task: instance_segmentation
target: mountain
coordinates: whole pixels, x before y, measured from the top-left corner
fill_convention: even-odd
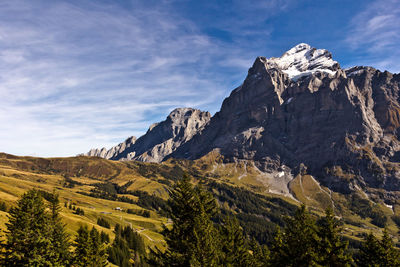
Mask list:
[[[92,149],[88,152],[80,155],[99,157],[107,159],[111,159],[116,157],[127,149],[129,149],[136,141],[136,137],[132,136],[128,138],[123,142],[113,147],[108,150],[104,147],[100,149]]]
[[[186,173],[195,184],[199,183],[216,198],[220,211],[219,220],[228,215],[237,217],[246,234],[263,243],[271,242],[276,226],[284,224],[286,216],[292,216],[301,202],[306,204],[317,217],[328,207],[334,208],[336,214],[343,219],[344,226],[342,232],[355,247],[370,231],[379,232],[384,225],[393,235],[397,235],[400,223],[400,201],[392,207],[365,199],[362,195],[353,194],[345,195],[334,192],[328,192],[327,188],[319,185],[311,175],[297,175],[291,183],[291,192],[293,196],[272,192],[270,186],[263,181],[257,168],[247,161],[240,161],[233,163],[224,163],[221,155],[215,152],[196,160],[185,160],[171,159],[158,163],[149,163],[137,161],[115,161],[94,157],[49,158],[21,157],[0,153],[0,204],[5,203],[7,210],[15,205],[21,195],[26,191],[33,188],[42,191],[45,197],[55,189],[59,195],[62,206],[61,216],[69,232],[74,235],[81,225],[87,224],[107,233],[113,239],[114,233],[113,228],[117,223],[137,229],[148,246],[166,247],[161,233],[164,224],[169,224],[165,213],[168,194],[176,181]],[[0,208],[0,233],[5,229],[9,214]],[[97,225],[98,218],[103,218],[112,225],[111,230]],[[276,180],[287,174],[286,169],[276,174]],[[84,210],[84,214],[77,214],[72,207]]]
[[[373,199],[383,199],[389,204],[393,204],[399,196],[400,178],[400,144],[399,140],[400,114],[399,92],[400,82],[400,75],[380,71],[371,67],[359,66],[343,70],[338,62],[334,61],[330,52],[324,49],[316,49],[307,44],[301,43],[277,58],[258,57],[255,61],[243,83],[231,92],[230,96],[225,99],[220,110],[210,119],[209,113],[191,109],[175,109],[165,121],[151,126],[148,132],[135,142],[131,139],[109,150],[96,150],[86,155],[94,155],[116,160],[133,160],[159,162],[169,158],[198,159],[212,152],[217,152],[222,156],[224,163],[250,162],[261,173],[258,179],[269,185],[271,192],[283,192],[289,194],[297,174],[309,174],[317,181],[332,190],[343,193],[358,192],[365,193]]]
[[[62,215],[72,233],[83,223],[96,225],[97,218],[105,218],[113,225],[120,222],[138,230],[149,244],[163,247],[162,226],[169,222],[165,214],[168,193],[179,178],[188,175],[194,183],[200,184],[216,198],[222,215],[236,216],[246,234],[263,243],[271,242],[275,227],[284,225],[284,217],[293,215],[300,203],[306,204],[317,217],[327,208],[333,208],[336,215],[343,219],[343,233],[353,247],[358,247],[359,243],[369,231],[379,232],[385,226],[392,235],[397,235],[400,224],[400,195],[399,191],[400,163],[400,112],[399,97],[400,75],[360,66],[343,70],[327,50],[313,48],[306,44],[299,44],[278,58],[257,57],[244,82],[225,99],[219,112],[212,116],[207,112],[189,108],[182,108],[172,111],[164,121],[152,125],[144,135],[137,139],[133,137],[110,149],[91,150],[88,154],[100,157],[47,158],[19,157],[0,153],[0,194],[7,207],[13,206],[21,194],[29,188],[36,188],[50,193],[56,187],[64,206]],[[8,214],[0,210],[0,229],[4,229]],[[69,203],[84,210],[85,215],[79,215],[69,208]],[[112,229],[104,229],[112,236]]]
[[[384,197],[388,202],[395,201],[400,185],[400,145],[399,141],[400,111],[399,97],[400,75],[380,71],[370,67],[356,67],[343,70],[327,50],[316,49],[306,44],[299,44],[285,53],[279,58],[270,58],[258,57],[249,71],[245,81],[224,100],[220,111],[213,116],[203,131],[172,153],[169,157],[193,159],[199,158],[216,149],[224,157],[226,162],[234,162],[238,160],[252,160],[260,170],[269,172],[289,168],[292,173],[306,172],[331,189],[345,193],[356,191],[362,189],[372,194],[381,194],[378,189],[385,189]]]
[[[175,151],[178,147],[191,139],[196,134],[202,130],[209,121],[211,117],[210,113],[201,111],[197,109],[187,108],[178,108],[173,110],[164,121],[151,125],[146,134],[137,139],[135,137],[131,137],[114,147],[108,150],[106,148],[98,149],[93,149],[82,155],[89,156],[95,156],[113,160],[135,160],[147,162],[160,162],[168,155]]]

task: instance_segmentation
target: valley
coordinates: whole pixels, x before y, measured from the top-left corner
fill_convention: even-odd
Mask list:
[[[370,231],[380,233],[385,225],[396,241],[398,228],[393,218],[400,215],[399,204],[389,207],[382,202],[376,204],[360,192],[352,195],[346,195],[331,191],[317,182],[312,176],[282,172],[269,174],[262,172],[251,162],[240,161],[235,163],[224,163],[222,156],[215,152],[195,161],[170,159],[162,163],[153,163],[114,161],[94,157],[50,158],[19,157],[1,153],[0,158],[0,198],[9,207],[15,205],[15,201],[28,189],[34,188],[51,193],[54,188],[59,193],[62,206],[61,216],[69,232],[74,236],[80,225],[94,226],[113,237],[113,226],[118,223],[124,226],[130,226],[141,234],[146,244],[150,247],[156,246],[162,249],[165,245],[161,233],[163,225],[171,225],[165,214],[168,191],[175,182],[187,173],[195,184],[200,184],[212,193],[217,200],[220,211],[217,220],[229,214],[236,215],[246,234],[255,238],[262,243],[269,243],[277,225],[284,226],[284,216],[291,216],[301,203],[306,204],[315,216],[321,216],[328,207],[334,208],[335,214],[344,220],[344,234],[354,247]],[[277,185],[268,181],[278,179],[289,173],[292,177],[288,184],[287,192],[276,193],[273,189]],[[96,224],[98,217],[110,221],[111,229],[104,228]],[[0,226],[4,231],[7,220],[7,212],[0,212]],[[84,211],[84,215],[79,215],[67,207],[71,204]],[[382,217],[384,222],[376,223],[373,218],[377,214]]]

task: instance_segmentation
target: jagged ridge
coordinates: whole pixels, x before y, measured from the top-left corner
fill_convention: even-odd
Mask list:
[[[153,124],[149,128],[146,134],[137,139],[135,137],[131,137],[122,143],[108,150],[104,148],[100,150],[98,149],[93,149],[83,155],[90,156],[97,156],[113,160],[137,160],[147,162],[160,162],[168,155],[175,151],[177,147],[191,139],[196,134],[207,124],[211,117],[210,113],[201,111],[197,109],[187,108],[177,108],[169,114],[165,121]]]
[[[209,114],[195,117],[194,121],[200,121],[198,127],[193,127],[194,123],[175,122],[176,128],[170,116],[165,122],[156,125],[127,149],[110,159],[133,159],[145,161],[161,161],[170,157],[192,159],[197,159],[213,151],[218,151],[228,163],[239,160],[252,160],[261,171],[269,171],[289,168],[294,175],[299,170],[310,173],[320,182],[334,190],[349,192],[362,189],[372,194],[376,193],[375,188],[386,188],[385,198],[390,202],[395,200],[400,183],[400,144],[399,140],[400,112],[399,95],[400,75],[382,72],[370,67],[356,67],[343,70],[327,50],[314,48],[306,44],[299,44],[285,53],[279,58],[270,58],[258,57],[249,71],[245,81],[224,100],[221,109],[210,119]],[[176,129],[180,132],[186,132],[191,134],[175,134]]]

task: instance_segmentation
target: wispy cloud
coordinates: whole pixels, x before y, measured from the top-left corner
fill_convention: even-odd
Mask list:
[[[378,68],[390,70],[394,72],[400,72],[400,65],[399,61],[400,53],[399,47],[400,39],[400,29],[398,25],[400,25],[400,0],[377,0],[370,4],[352,19],[346,41],[353,50],[361,50],[364,54],[360,63],[371,65]]]
[[[65,156],[87,151],[90,147],[111,146],[129,136],[142,134],[152,122],[159,120],[175,107],[189,106],[216,111],[219,107],[223,97],[232,89],[232,84],[243,76],[252,59],[247,58],[249,47],[214,39],[183,14],[175,11],[173,1],[161,1],[157,5],[147,6],[145,1],[120,2],[80,1],[32,1],[12,0],[0,2],[0,126],[0,151],[45,156]],[[258,35],[268,38],[268,29],[251,27],[251,22],[233,25],[234,19],[228,24],[220,23],[219,28],[228,31],[238,40],[250,35]],[[262,11],[280,9],[273,5],[259,7],[256,23],[263,19]],[[235,28],[241,28],[239,35]],[[233,1],[239,6],[241,1]]]

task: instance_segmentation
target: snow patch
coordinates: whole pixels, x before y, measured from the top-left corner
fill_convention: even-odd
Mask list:
[[[364,72],[364,70],[355,70],[357,71],[353,71],[347,74],[347,76],[352,76],[360,74]]]
[[[273,67],[278,68],[289,76],[289,78],[295,81],[304,76],[308,76],[318,72],[328,73],[330,75],[334,75],[339,67],[339,65],[336,61],[332,60],[332,56],[330,52],[324,49],[318,49],[314,48],[307,44],[301,43],[289,50],[280,57],[278,58],[271,58],[266,61],[267,67]]]

